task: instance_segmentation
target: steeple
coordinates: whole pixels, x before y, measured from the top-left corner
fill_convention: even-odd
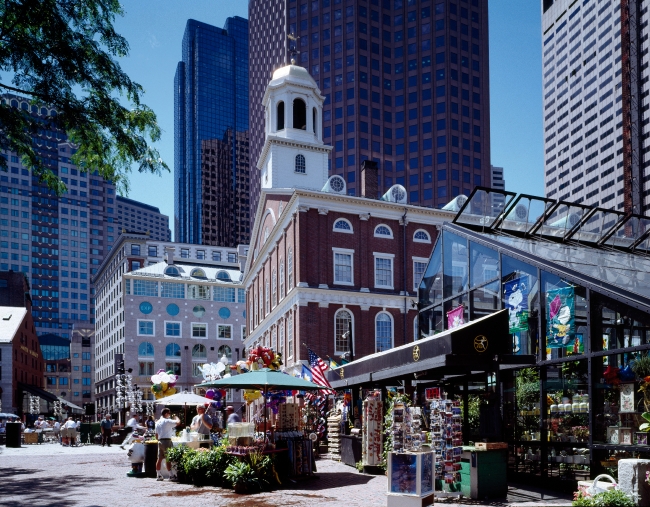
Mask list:
[[[320,191],[327,181],[329,152],[333,148],[324,144],[322,138],[322,108],[324,100],[316,83],[305,68],[291,64],[280,68],[275,71],[264,95],[263,102],[265,109],[265,143],[257,165],[261,172],[261,189],[278,188],[302,188]]]

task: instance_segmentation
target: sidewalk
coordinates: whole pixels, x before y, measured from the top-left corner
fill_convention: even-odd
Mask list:
[[[31,507],[52,506],[93,507],[97,506],[130,507],[137,505],[155,505],[159,507],[175,507],[179,504],[195,498],[203,505],[222,507],[236,505],[240,507],[302,506],[307,507],[334,506],[355,507],[384,507],[386,502],[387,477],[360,474],[354,468],[329,460],[318,460],[316,478],[300,481],[280,490],[262,494],[242,496],[230,490],[209,487],[201,488],[166,481],[158,482],[153,479],[127,478],[126,473],[131,469],[125,453],[118,447],[84,446],[77,448],[62,447],[55,444],[42,444],[13,449],[0,446],[0,507]],[[503,507],[571,506],[570,498],[537,491],[532,488],[511,488],[507,500],[481,502],[462,499],[436,500],[435,505],[453,506],[480,505]]]

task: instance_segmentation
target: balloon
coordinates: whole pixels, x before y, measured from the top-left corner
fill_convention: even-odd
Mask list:
[[[217,373],[221,374],[224,370],[225,372],[226,366],[222,363],[220,362],[216,364],[216,367]]]
[[[170,396],[174,394],[176,394],[177,390],[175,387],[171,387],[167,389],[164,394],[166,395],[164,396]]]
[[[168,387],[169,387],[167,382],[161,382],[161,385],[160,383],[163,392],[167,391]]]
[[[212,398],[213,398],[217,401],[221,400],[222,396],[221,394],[221,390],[213,390],[213,394]]]
[[[216,408],[217,410],[221,409],[222,405],[220,401],[215,402],[216,404]]]
[[[158,384],[161,382],[160,375],[156,374],[151,376],[151,382],[154,384]]]
[[[218,409],[218,402],[214,401],[210,403],[210,405],[211,407],[216,409],[217,407]]]
[[[156,393],[162,392],[162,388],[160,384],[156,384],[152,385],[152,390],[155,394]]]
[[[161,374],[160,375],[160,379],[161,383],[167,384],[168,383],[171,381],[170,377],[167,373],[163,373]]]
[[[211,399],[215,398],[215,394],[216,394],[214,390],[212,389],[208,389],[205,394],[205,397],[209,399]]]

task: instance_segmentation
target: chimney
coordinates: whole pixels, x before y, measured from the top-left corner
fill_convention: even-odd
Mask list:
[[[164,249],[167,262],[168,265],[173,265],[174,263],[173,257],[175,252],[175,247],[171,246],[165,246]]]
[[[377,199],[378,193],[378,173],[377,162],[369,160],[363,160],[361,167],[361,196],[370,199]]]

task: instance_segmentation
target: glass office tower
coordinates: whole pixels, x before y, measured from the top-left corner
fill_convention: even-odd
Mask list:
[[[175,146],[175,239],[180,242],[226,246],[230,247],[242,243],[247,243],[250,232],[248,181],[249,166],[248,161],[248,21],[239,17],[227,18],[223,29],[193,20],[188,20],[183,40],[182,59],[178,64],[174,82]]]
[[[380,170],[379,189],[381,194],[396,183],[406,186],[410,203],[437,207],[445,204],[461,193],[469,194],[474,185],[490,185],[489,72],[488,41],[488,6],[486,0],[309,0],[249,0],[250,36],[250,95],[251,163],[256,164],[264,142],[264,110],[260,102],[275,69],[289,62],[292,45],[297,52],[296,63],[308,69],[326,98],[323,110],[323,136],[326,143],[332,145],[331,174],[341,174],[346,180],[349,193],[358,195],[361,162],[366,159],[378,161]],[[251,170],[252,208],[256,205],[260,193],[259,170]],[[286,37],[292,33],[298,38],[294,42]]]

